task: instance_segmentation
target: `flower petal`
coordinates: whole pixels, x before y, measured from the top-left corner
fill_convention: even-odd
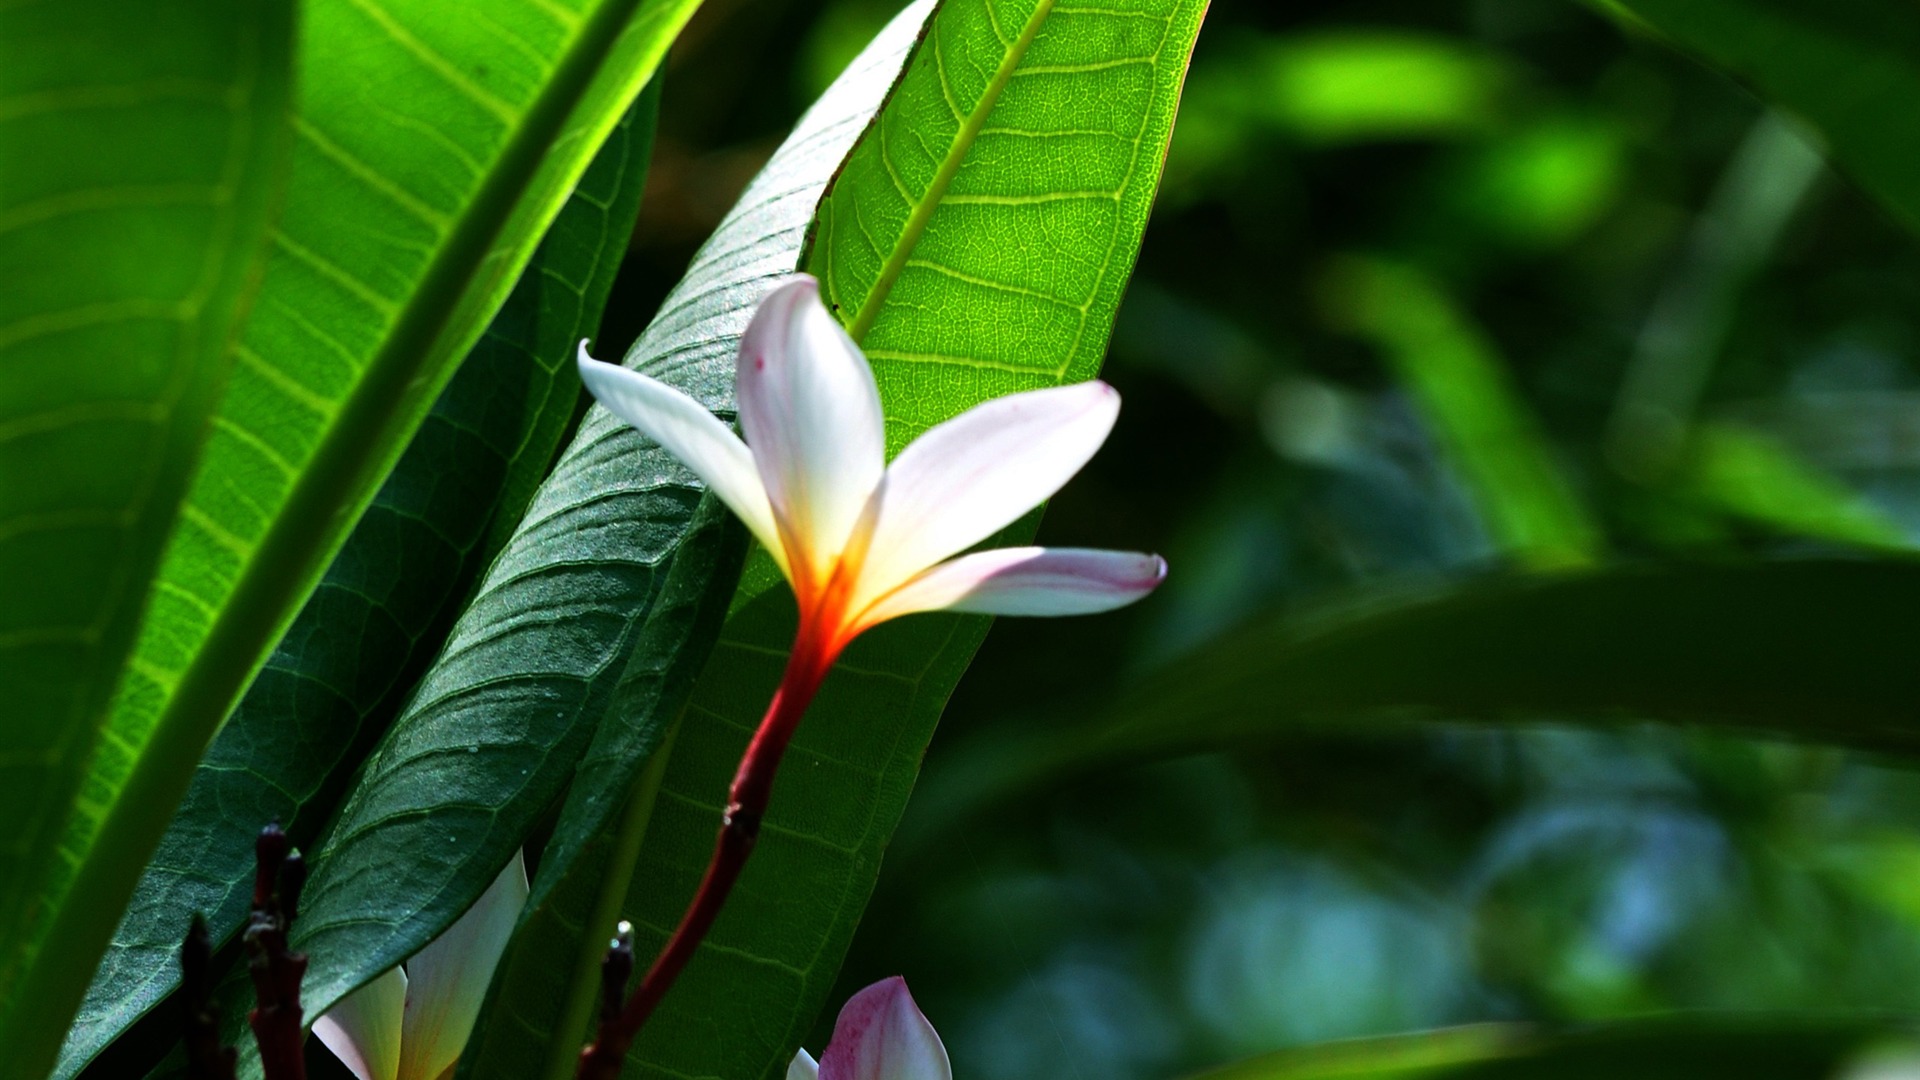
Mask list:
[[[399,1080],[437,1080],[452,1066],[468,1041],[494,971],[506,947],[529,892],[522,853],[518,852],[474,906],[405,964],[409,979],[405,1010]]]
[[[790,1063],[786,1076],[786,1080],[816,1080],[819,1072],[817,1062],[802,1048],[797,1051],[795,1057]]]
[[[407,976],[396,966],[345,997],[312,1023],[312,1032],[360,1080],[396,1080],[402,1048],[403,1016],[408,986]]]
[[[850,999],[839,1015],[830,1045],[822,1055],[819,1070],[820,1080],[952,1080],[948,1058],[939,1037],[913,1001],[902,978],[894,977],[865,988]]]
[[[888,469],[885,489],[855,606],[856,610],[938,562],[998,531],[1056,492],[1100,448],[1118,415],[1119,397],[1111,387],[1097,381],[995,398],[927,431],[904,450]]]
[[[859,621],[863,627],[914,612],[946,610],[998,615],[1056,616],[1087,614],[1111,610],[1131,603],[1149,594],[1165,578],[1166,564],[1158,555],[1088,549],[1025,547],[991,550],[968,555],[939,564],[877,602]]]
[[[584,340],[579,345],[578,366],[583,382],[603,407],[656,442],[693,471],[735,513],[790,577],[788,562],[767,496],[747,446],[718,418],[685,393],[631,369],[591,359]]]
[[[770,293],[761,303],[743,337],[736,367],[741,425],[777,520],[785,528],[795,561],[805,564],[818,580],[830,571],[886,466],[882,409],[872,371],[858,348],[820,301],[816,279],[802,275]]]

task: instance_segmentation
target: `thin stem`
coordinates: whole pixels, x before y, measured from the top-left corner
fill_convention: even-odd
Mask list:
[[[248,1018],[259,1048],[265,1080],[306,1080],[300,990],[309,959],[288,949],[288,930],[297,913],[299,897],[305,881],[305,862],[276,823],[263,829],[256,843],[257,862],[252,916],[244,938],[249,952],[249,968],[257,1001]]]
[[[632,1041],[693,956],[719,914],[756,843],[777,770],[793,734],[831,664],[832,654],[803,627],[775,696],[748,747],[734,779],[712,858],[696,893],[679,924],[614,1022],[603,1024],[596,1041],[581,1052],[577,1075],[580,1080],[616,1080]]]
[[[182,1003],[185,1020],[184,1040],[189,1080],[235,1080],[236,1051],[222,1043],[220,1032],[220,1010],[213,1000],[215,980],[212,970],[212,943],[205,919],[196,912],[181,948]]]

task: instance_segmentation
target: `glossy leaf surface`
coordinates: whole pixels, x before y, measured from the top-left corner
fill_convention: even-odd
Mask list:
[[[58,1043],[60,1019],[29,1020],[26,996],[49,912],[46,893],[71,871],[57,850],[73,810],[98,811],[103,793],[86,785],[87,762],[102,740],[113,693],[148,601],[146,586],[173,526],[216,405],[238,320],[258,280],[272,205],[286,177],[294,10],[290,0],[206,2],[150,7],[91,2],[11,5],[0,11],[0,300],[0,588],[0,680],[9,697],[0,731],[0,815],[9,825],[0,849],[0,1043],[32,1072]]]
[[[939,8],[886,106],[852,153],[820,208],[805,265],[870,357],[887,411],[889,448],[981,400],[1028,388],[1089,379],[1096,373],[1150,208],[1187,61],[1205,6],[1192,0],[1086,5],[950,0]],[[882,853],[902,812],[939,714],[987,628],[986,619],[923,615],[882,627],[855,642],[829,679],[797,733],[752,862],[705,945],[636,1045],[629,1076],[777,1077],[822,1006],[876,878]],[[762,560],[753,567],[680,730],[625,908],[643,957],[657,951],[707,863],[728,779],[773,690],[794,627],[793,601]]]
[[[639,206],[657,107],[657,83],[617,127],[553,224],[509,298],[445,390],[307,604],[216,740],[144,875],[63,1049],[60,1075],[70,1075],[179,983],[176,953],[182,926],[199,911],[221,937],[236,932],[245,918],[253,866],[250,838],[262,822],[280,819],[298,844],[310,844],[345,783],[342,768],[349,768],[394,710],[434,641],[427,635],[444,621],[493,553],[486,541],[500,517],[515,522],[551,459],[580,392],[573,362],[576,343],[596,329]]]

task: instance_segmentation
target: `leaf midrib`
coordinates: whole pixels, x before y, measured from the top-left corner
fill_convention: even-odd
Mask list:
[[[1002,94],[1053,8],[1055,0],[1040,0],[1018,37],[1006,46],[1008,50],[972,111],[964,118],[924,194],[916,202],[901,233],[868,294],[845,329],[856,344],[864,341],[932,218]],[[933,51],[934,63],[942,63],[938,42],[930,33],[923,44]],[[988,14],[998,34],[998,22],[992,18],[992,0],[987,1]],[[874,114],[876,126],[885,114],[884,106]]]

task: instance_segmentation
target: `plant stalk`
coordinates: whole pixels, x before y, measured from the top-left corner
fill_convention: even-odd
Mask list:
[[[603,1024],[597,1039],[580,1053],[577,1080],[617,1080],[633,1040],[696,952],[724,906],[755,845],[770,798],[775,775],[794,732],[831,665],[835,653],[803,624],[780,684],[745,753],[732,784],[712,858],[689,908],[615,1021]]]

